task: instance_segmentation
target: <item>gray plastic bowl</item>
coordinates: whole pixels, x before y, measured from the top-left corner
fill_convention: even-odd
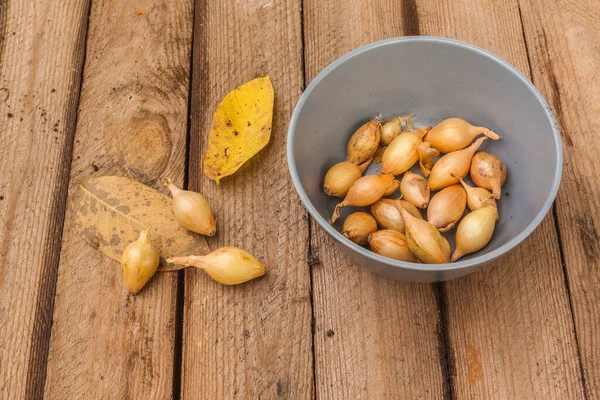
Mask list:
[[[381,275],[410,281],[429,282],[453,279],[472,272],[514,248],[536,228],[549,210],[558,190],[562,169],[562,149],[559,131],[549,107],[537,89],[515,68],[497,56],[470,44],[438,37],[401,37],[377,42],[348,53],[324,69],[310,84],[301,97],[294,111],[289,128],[287,151],[289,167],[294,185],[302,201],[312,216],[324,230],[340,244],[347,256],[357,263]],[[417,126],[433,125],[447,117],[461,117],[475,125],[486,126],[502,136],[500,141],[486,140],[480,150],[488,151],[502,158],[508,169],[508,177],[499,204],[500,218],[491,241],[485,248],[454,263],[434,265],[403,262],[380,256],[346,239],[339,232],[342,221],[333,226],[328,223],[335,205],[342,200],[326,196],[322,190],[323,179],[329,167],[345,159],[347,140],[359,126],[379,113],[385,116],[396,114],[404,115],[417,113]],[[381,166],[372,164],[366,173],[377,173]],[[355,210],[345,207],[341,217]],[[454,229],[447,236],[453,243]]]

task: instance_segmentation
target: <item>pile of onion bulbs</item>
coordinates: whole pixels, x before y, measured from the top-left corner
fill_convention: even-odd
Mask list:
[[[395,116],[384,120],[378,118],[366,122],[352,135],[348,143],[346,160],[332,166],[324,177],[323,190],[327,195],[344,199],[335,207],[331,220],[333,224],[340,216],[340,210],[345,207],[367,207],[347,215],[343,223],[342,235],[359,245],[367,245],[375,253],[401,261],[431,263],[449,263],[485,247],[491,239],[499,216],[497,202],[501,196],[501,188],[507,178],[507,170],[503,161],[494,155],[478,150],[486,139],[499,140],[500,136],[485,127],[475,126],[460,118],[445,119],[434,127],[414,128],[413,114],[406,117]],[[381,162],[381,173],[362,175],[372,162]],[[444,232],[455,235],[455,248],[453,252]],[[418,163],[421,174],[410,171]],[[475,186],[464,182],[468,175]],[[398,189],[401,196],[394,196]]]

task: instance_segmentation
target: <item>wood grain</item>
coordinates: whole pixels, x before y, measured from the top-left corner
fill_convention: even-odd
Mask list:
[[[185,168],[186,124],[193,9],[191,1],[171,3],[154,0],[142,0],[135,3],[111,0],[92,3],[85,65],[69,188],[69,199],[78,185],[97,175],[120,175],[135,179],[167,193],[159,178],[169,176],[178,186],[182,184]],[[45,394],[49,398],[85,398],[91,394],[98,398],[172,398],[177,276],[169,273],[157,274],[139,295],[129,295],[123,281],[119,264],[109,259],[87,245],[71,227],[73,216],[69,211],[66,217],[61,258],[59,268]]]
[[[440,342],[442,328],[432,286],[405,283],[376,276],[347,260],[321,228],[312,221],[311,250],[315,326],[314,331],[316,378],[316,393],[318,398],[385,398],[389,399],[440,398],[448,396],[445,373],[446,361],[444,344]],[[304,4],[305,58],[307,84],[325,66],[352,49],[379,39],[419,33],[419,26],[414,11],[415,4],[411,1],[327,1],[306,0]]]
[[[524,242],[504,258],[468,277],[444,284],[450,350],[453,391],[456,398],[491,399],[524,398],[564,399],[582,398],[583,394],[579,363],[571,315],[553,216],[549,214],[537,230]],[[530,75],[517,1],[501,2],[492,0],[476,2],[461,0],[442,2],[431,0],[419,0],[417,4],[421,33],[457,38],[483,47],[499,55],[520,69],[526,75]]]
[[[520,1],[524,32],[528,46],[534,83],[545,96],[553,110],[562,133],[564,156],[564,172],[556,204],[556,208],[573,312],[587,398],[600,398],[600,337],[597,332],[600,321],[600,246],[599,241],[600,223],[598,219],[600,204],[597,194],[600,190],[596,165],[600,156],[600,141],[596,134],[600,129],[600,79],[597,74],[600,69],[600,27],[597,22],[600,15],[600,2],[589,0],[585,1]]]
[[[0,398],[40,398],[43,392],[57,267],[58,263],[77,105],[83,62],[88,10],[88,1],[67,1],[59,8],[50,0],[31,1],[0,1],[0,144],[0,275]]]
[[[217,221],[217,236],[208,242],[212,250],[228,244],[243,247],[265,262],[267,273],[265,277],[239,286],[227,287],[210,280],[202,271],[185,271],[185,305],[183,356],[182,397],[214,399],[277,398],[301,399],[310,398],[313,392],[313,376],[311,344],[311,319],[309,275],[307,262],[308,228],[306,214],[293,188],[287,168],[285,147],[287,127],[294,106],[303,88],[300,0],[273,1],[267,0],[248,2],[209,0],[196,2],[193,67],[192,118],[190,161],[190,187],[202,191],[212,205]],[[275,108],[270,144],[244,165],[233,176],[223,179],[218,186],[201,173],[212,115],[219,102],[229,91],[262,74],[269,74],[275,90]]]

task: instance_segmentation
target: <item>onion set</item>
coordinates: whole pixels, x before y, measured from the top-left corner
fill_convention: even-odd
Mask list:
[[[347,161],[351,162],[358,165],[363,163],[373,156],[373,155],[379,146],[381,133],[381,125],[379,121],[371,120],[363,125],[353,134],[348,143],[347,148]]]
[[[471,162],[470,173],[471,178],[476,185],[486,189],[491,190],[493,195],[496,199],[500,199],[501,195],[501,186],[505,183],[507,176],[506,166],[502,160],[496,156],[485,152],[478,152],[473,157]]]
[[[443,153],[449,153],[463,149],[470,145],[474,138],[481,134],[494,140],[499,140],[500,136],[485,127],[474,126],[462,119],[458,118],[448,118],[441,122],[428,132],[424,140]]]
[[[359,165],[346,161],[341,162],[331,167],[324,178],[323,189],[326,194],[333,197],[345,197],[352,185],[361,177],[371,161],[369,158],[367,161]]]
[[[344,221],[342,231],[342,235],[359,245],[366,245],[368,236],[378,229],[377,223],[374,217],[368,213],[364,212],[356,212],[349,215]]]
[[[236,247],[229,246],[218,249],[206,255],[195,255],[179,257],[173,257],[166,260],[169,263],[186,266],[190,266],[204,270],[213,280],[225,285],[235,285],[240,284],[264,275],[265,269],[263,264],[256,258],[244,250]]]
[[[358,245],[366,246],[375,253],[396,260],[437,264],[454,262],[485,247],[492,238],[499,217],[498,208],[502,185],[506,182],[508,168],[500,158],[490,153],[479,150],[484,142],[491,146],[493,142],[502,138],[488,127],[474,125],[461,118],[447,118],[434,127],[415,127],[414,113],[405,117],[395,116],[382,120],[380,116],[360,127],[351,137],[347,147],[346,160],[332,166],[327,173],[323,182],[323,191],[330,196],[344,198],[335,206],[330,222],[334,223],[340,216],[340,210],[345,207],[362,207],[349,214],[343,221],[341,234]],[[381,173],[362,176],[370,162],[381,163]],[[448,240],[450,236],[455,236],[455,247],[453,251]],[[389,198],[399,189],[401,198]],[[465,180],[469,176],[476,186],[469,185]]]

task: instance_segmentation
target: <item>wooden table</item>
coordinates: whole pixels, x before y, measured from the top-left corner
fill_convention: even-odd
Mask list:
[[[306,399],[310,398],[427,399],[431,398],[512,399],[600,399],[600,243],[598,156],[600,151],[600,3],[595,0],[384,0],[180,0],[176,1],[142,0],[0,0],[0,398],[49,399],[106,398]],[[437,35],[468,41],[496,53],[520,69],[544,94],[557,118],[563,137],[565,169],[556,204],[538,229],[521,246],[493,265],[465,278],[441,284],[411,284],[380,278],[349,262],[307,214],[291,184],[286,163],[286,131],[292,110],[307,83],[325,66],[351,49],[380,39],[406,35]],[[165,192],[159,178],[166,176],[206,195],[216,211],[220,232],[208,242],[212,249],[226,244],[244,246],[266,262],[269,272],[265,278],[237,287],[219,286],[199,270],[159,274],[141,294],[130,297],[124,288],[119,265],[87,246],[73,229],[70,199],[76,186],[92,177],[111,174],[131,177]],[[233,88],[265,72],[270,75],[277,95],[271,144],[232,178],[217,186],[200,172],[213,111],[222,97]]]

